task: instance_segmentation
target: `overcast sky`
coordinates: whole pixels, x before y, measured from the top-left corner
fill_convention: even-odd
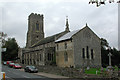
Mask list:
[[[66,16],[68,16],[70,29],[71,31],[83,28],[85,26],[86,22],[90,28],[101,38],[105,38],[109,42],[110,46],[118,48],[118,5],[119,4],[115,3],[110,4],[108,3],[97,8],[95,4],[91,5],[88,4],[89,0],[49,0],[31,1],[27,1],[25,0],[21,1],[17,1],[17,2],[13,0],[13,2],[11,2],[3,0],[3,1],[1,0],[0,5],[0,26],[1,24],[0,30],[8,34],[8,37],[15,37],[20,47],[24,47],[26,44],[26,39],[28,27],[28,16],[32,13],[43,14],[44,16],[44,28],[45,36],[47,37],[65,30],[65,24]]]

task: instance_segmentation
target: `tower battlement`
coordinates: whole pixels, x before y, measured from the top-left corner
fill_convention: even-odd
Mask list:
[[[32,13],[28,16],[31,17],[43,17],[43,14]]]

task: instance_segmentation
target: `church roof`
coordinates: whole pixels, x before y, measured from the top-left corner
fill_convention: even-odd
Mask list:
[[[49,36],[39,41],[33,45],[31,46],[34,47],[44,44],[55,41],[55,38],[58,37],[63,34],[67,32],[65,31],[62,32],[51,36]]]
[[[68,33],[61,37],[57,40],[54,42],[57,42],[69,39],[80,30],[75,30],[73,31],[72,31]]]
[[[91,30],[94,34],[94,36],[95,34],[97,38],[98,37],[100,39],[91,29],[87,26],[87,23],[86,26],[84,28],[77,30],[76,30],[69,32],[61,37],[54,42],[61,42],[62,41],[71,39],[73,36],[84,29],[86,29],[86,28]]]

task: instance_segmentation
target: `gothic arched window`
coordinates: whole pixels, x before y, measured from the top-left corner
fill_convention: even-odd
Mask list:
[[[86,49],[82,48],[82,58],[85,58],[85,50]]]
[[[94,59],[93,49],[91,49],[91,59]]]
[[[39,31],[39,24],[37,20],[36,26],[36,30]]]
[[[89,47],[87,45],[86,50],[87,54],[87,58],[89,58]]]
[[[67,49],[67,43],[65,41],[65,49]]]
[[[68,55],[66,51],[64,54],[64,59],[66,63],[68,60]]]

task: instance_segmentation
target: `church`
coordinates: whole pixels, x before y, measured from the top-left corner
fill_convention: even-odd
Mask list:
[[[69,28],[68,17],[66,20],[66,25],[65,30],[59,33],[52,35],[53,36],[44,37],[44,19],[43,15],[38,14],[34,13],[31,13],[28,17],[28,29],[27,36],[26,47],[24,48],[20,48],[18,54],[19,59],[20,57],[20,62],[24,64],[33,65],[56,65],[59,67],[84,67],[101,67],[101,42],[99,37],[89,28],[87,24],[81,29],[74,31],[70,31]]]

